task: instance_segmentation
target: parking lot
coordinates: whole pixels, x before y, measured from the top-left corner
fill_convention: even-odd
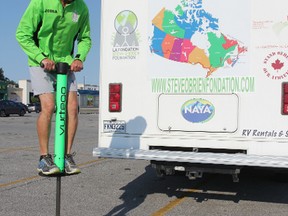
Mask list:
[[[174,176],[161,179],[156,176],[148,161],[117,160],[111,159],[99,159],[92,156],[92,149],[97,145],[98,129],[98,114],[93,110],[81,110],[79,117],[79,127],[75,142],[74,150],[76,154],[75,159],[83,172],[78,175],[62,177],[61,200],[61,215],[91,216],[134,215],[138,216],[149,215],[159,216],[164,215],[187,216],[191,215],[196,216],[223,216],[227,215],[240,216],[272,216],[286,216],[288,211],[288,183],[279,181],[273,174],[265,170],[244,170],[240,175],[240,182],[234,184],[230,175],[204,175],[202,179],[191,181],[183,176]],[[40,177],[36,170],[38,159],[38,145],[35,124],[38,113],[27,113],[24,117],[14,116],[0,118],[0,216],[42,216],[55,215],[56,201],[56,177]],[[51,147],[53,153],[53,131],[52,129]]]

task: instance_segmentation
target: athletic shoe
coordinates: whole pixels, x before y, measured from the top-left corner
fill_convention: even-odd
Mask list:
[[[65,173],[68,174],[76,174],[81,173],[80,169],[77,166],[73,158],[74,155],[75,157],[75,153],[71,154],[66,154],[65,157]]]
[[[60,173],[60,169],[54,164],[52,157],[50,154],[48,154],[46,155],[40,159],[37,170],[44,175],[51,175]]]

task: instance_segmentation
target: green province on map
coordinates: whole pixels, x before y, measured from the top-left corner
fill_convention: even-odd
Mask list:
[[[193,64],[200,64],[206,72],[206,78],[219,68],[224,67],[233,67],[239,59],[240,54],[246,52],[247,48],[240,45],[238,41],[234,39],[232,39],[220,32],[219,27],[218,19],[213,17],[210,13],[206,12],[202,7],[202,0],[182,0],[180,4],[176,6],[175,10],[171,11],[164,8],[156,15],[152,21],[153,27],[153,35],[152,35],[150,48],[151,52],[167,59],[179,62]]]

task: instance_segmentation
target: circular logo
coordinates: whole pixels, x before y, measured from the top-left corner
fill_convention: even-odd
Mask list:
[[[267,77],[268,77],[274,80],[280,80],[285,78],[288,77],[288,61],[287,63],[288,58],[288,54],[284,52],[280,51],[276,51],[278,52],[272,52],[268,54],[265,58],[263,63],[264,63],[263,71]]]
[[[123,10],[125,11],[121,11],[116,17],[114,22],[114,26],[116,30],[120,35],[127,36],[133,33],[136,29],[138,24],[138,20],[136,15],[131,11],[127,10]]]
[[[210,102],[204,99],[200,98],[196,99],[193,99],[186,102],[182,105],[181,110],[182,116],[188,121],[194,123],[203,123],[208,121],[213,117],[215,113],[215,109],[214,105]]]

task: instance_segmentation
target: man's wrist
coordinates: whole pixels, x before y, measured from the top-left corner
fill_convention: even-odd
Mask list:
[[[41,64],[43,60],[44,60],[48,58],[42,54],[38,54],[40,55],[36,56],[35,60],[40,64]]]
[[[83,59],[82,59],[80,54],[77,54],[74,59],[74,60],[78,60],[82,62],[83,62]]]

